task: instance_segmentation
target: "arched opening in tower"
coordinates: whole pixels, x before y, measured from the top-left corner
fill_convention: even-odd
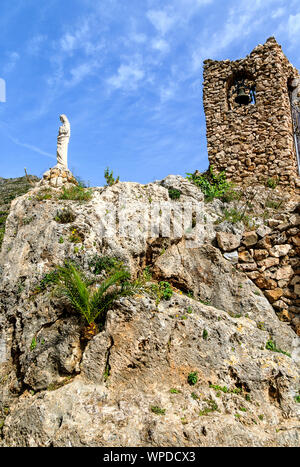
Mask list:
[[[242,106],[255,105],[256,103],[256,83],[254,78],[252,74],[246,70],[241,71],[237,71],[231,75],[227,82],[227,101],[228,109],[231,110],[238,108]]]

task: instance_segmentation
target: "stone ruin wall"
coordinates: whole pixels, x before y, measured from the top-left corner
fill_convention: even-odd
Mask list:
[[[299,185],[298,168],[292,121],[290,97],[288,86],[293,86],[292,100],[296,104],[300,104],[300,76],[297,70],[291,65],[274,38],[269,38],[264,45],[259,45],[244,59],[231,62],[230,60],[220,61],[205,60],[204,65],[204,84],[203,97],[207,128],[207,139],[209,162],[217,171],[226,170],[227,178],[239,183],[243,182],[249,184],[256,182],[265,183],[270,177],[279,180],[279,184],[291,190]],[[233,84],[235,77],[244,76],[248,82],[254,83],[256,87],[256,104],[240,105],[235,103],[233,96]]]
[[[217,232],[217,244],[223,253],[232,254],[233,250],[236,255],[237,268],[248,276],[259,288],[272,305],[280,320],[289,323],[300,338],[300,202],[289,216],[288,221],[277,219],[269,219],[268,224],[260,227],[256,230],[245,232],[242,239],[230,233]]]

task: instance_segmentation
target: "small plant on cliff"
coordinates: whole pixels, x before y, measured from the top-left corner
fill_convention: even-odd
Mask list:
[[[217,174],[214,171],[213,166],[210,166],[208,170],[204,173],[200,173],[196,171],[194,174],[188,173],[186,178],[192,182],[201,189],[205,196],[206,201],[211,201],[215,198],[221,198],[232,188],[232,184],[226,180],[226,175],[224,171]]]
[[[104,270],[107,274],[114,270],[120,269],[123,265],[121,261],[114,257],[105,256],[101,256],[95,255],[89,262],[89,266],[94,275],[98,275],[102,273]]]
[[[59,199],[64,200],[87,201],[91,200],[92,195],[92,191],[91,189],[87,189],[80,185],[73,185],[72,187],[68,188],[63,187],[63,189]]]
[[[169,196],[172,200],[176,200],[180,198],[181,194],[181,191],[177,189],[171,188],[168,189]]]
[[[106,179],[107,186],[112,186],[117,183],[119,182],[119,176],[115,179],[113,176],[113,171],[110,172],[109,168],[107,167],[105,170],[104,174],[104,178]]]
[[[246,209],[240,210],[236,208],[232,208],[228,210],[226,209],[225,209],[223,217],[218,220],[217,223],[220,223],[224,221],[227,221],[233,224],[235,224],[239,222],[243,222],[243,223],[247,228],[251,229],[255,227],[255,223],[252,219],[247,213],[246,215]]]
[[[1,248],[4,237],[5,229],[5,227],[0,226],[0,250]]]
[[[173,294],[173,291],[169,283],[165,281],[162,281],[157,284],[152,284],[151,287],[150,292],[151,292],[156,295],[157,301],[158,304],[162,299],[167,300],[169,300]]]
[[[165,415],[166,409],[161,409],[160,407],[156,406],[151,406],[151,410],[154,414],[159,415]]]
[[[212,412],[216,411],[218,410],[218,406],[216,402],[212,399],[209,399],[204,401],[207,402],[208,405],[202,410],[199,413],[200,416],[205,416]]]
[[[195,385],[198,381],[198,373],[196,372],[191,372],[188,376],[187,380],[188,380],[189,385]]]
[[[66,262],[64,266],[57,267],[58,281],[57,286],[54,292],[57,295],[63,296],[67,298],[73,309],[80,313],[89,325],[93,325],[97,319],[103,324],[106,314],[108,310],[116,300],[122,296],[130,294],[130,289],[128,286],[128,280],[130,276],[129,272],[123,269],[118,271],[115,271],[97,286],[94,286],[95,280],[89,278],[78,268],[70,262]]]
[[[36,348],[37,344],[37,342],[36,337],[33,337],[30,347],[31,352],[32,351]]]
[[[74,228],[71,227],[70,230],[71,234],[70,232],[69,241],[72,243],[82,243],[84,240],[84,236],[82,232],[78,231],[78,229]]]
[[[53,193],[51,189],[49,188],[46,188],[42,189],[37,193],[36,198],[37,201],[41,201],[45,200],[52,199],[53,195]]]
[[[275,189],[277,186],[279,182],[279,179],[277,178],[270,178],[267,180],[267,184],[266,184],[268,188]]]
[[[58,210],[54,219],[56,222],[64,224],[74,222],[76,218],[76,216],[72,210],[68,208],[63,208],[62,210]]]
[[[276,347],[276,342],[274,341],[270,338],[267,342],[266,345],[266,349],[274,352],[281,353],[287,356],[291,357],[291,354]]]

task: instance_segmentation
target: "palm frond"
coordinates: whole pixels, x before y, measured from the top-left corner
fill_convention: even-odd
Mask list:
[[[129,288],[126,282],[130,277],[129,272],[123,269],[115,272],[107,278],[103,280],[97,290],[93,292],[89,286],[95,282],[88,277],[76,266],[70,262],[66,262],[64,266],[57,267],[58,282],[55,293],[66,297],[74,309],[80,313],[87,321],[90,325],[98,317],[105,314],[114,301],[120,297],[129,294]],[[114,286],[113,290],[108,290]]]
[[[116,272],[102,282],[98,288],[96,292],[94,292],[90,299],[90,305],[91,309],[96,309],[100,307],[104,298],[104,296],[109,288],[118,284],[122,281],[128,279],[130,276],[128,272],[123,270]],[[120,292],[119,290],[117,296],[121,296]]]

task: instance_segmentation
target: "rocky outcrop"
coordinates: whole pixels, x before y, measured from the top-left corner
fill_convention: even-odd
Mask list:
[[[8,215],[10,207],[11,201],[17,197],[27,192],[31,189],[33,185],[39,181],[39,178],[35,176],[30,175],[25,177],[7,179],[0,177],[0,250],[4,235],[6,219]]]
[[[110,187],[93,188],[91,200],[83,202],[59,199],[59,189],[53,188],[42,196],[43,187],[37,187],[12,202],[0,259],[0,417],[2,428],[1,446],[299,446],[299,375],[300,353],[299,338],[288,324],[279,320],[271,304],[252,280],[224,255],[232,253],[232,248],[220,249],[237,236],[240,242],[247,237],[243,223],[218,222],[224,211],[223,202],[204,203],[202,192],[184,178],[171,176],[164,180],[146,185],[120,182]],[[68,304],[41,287],[41,279],[67,258],[75,259],[88,273],[90,260],[96,255],[114,256],[123,261],[135,279],[146,266],[152,270],[152,281],[168,281],[172,286],[174,295],[168,300],[159,300],[140,290],[131,298],[121,298],[108,313],[104,329],[87,342],[82,339],[82,321]],[[171,234],[164,237],[158,233],[167,225],[166,209],[172,205]],[[179,214],[182,204],[191,207],[190,216],[179,236],[182,219]],[[69,223],[60,223],[58,213],[73,210]],[[172,188],[180,191],[180,200],[171,200],[169,194]],[[258,228],[265,229],[262,219]]]

